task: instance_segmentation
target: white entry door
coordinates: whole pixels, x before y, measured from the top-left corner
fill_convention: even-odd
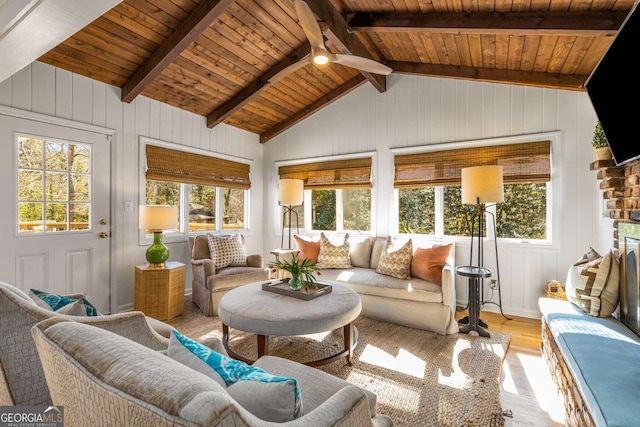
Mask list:
[[[59,294],[85,293],[102,313],[110,313],[110,153],[111,137],[103,133],[8,116],[0,114],[0,219],[0,280],[14,285],[27,292],[32,288]]]

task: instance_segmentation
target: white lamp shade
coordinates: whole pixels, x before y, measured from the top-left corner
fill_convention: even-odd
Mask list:
[[[462,192],[462,203],[467,204],[476,204],[499,203],[504,202],[503,177],[503,173],[502,166],[489,165],[487,166],[480,166],[464,168],[461,170]]]
[[[139,208],[139,228],[147,230],[168,230],[177,228],[178,216],[178,206],[150,205],[141,205]]]
[[[281,205],[295,206],[302,205],[303,200],[303,196],[304,184],[303,180],[297,179],[279,179],[278,199],[278,203]]]

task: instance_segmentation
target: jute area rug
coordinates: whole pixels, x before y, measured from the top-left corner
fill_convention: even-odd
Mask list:
[[[393,419],[396,426],[445,426],[460,427],[505,425],[500,401],[500,384],[501,366],[510,341],[510,334],[491,332],[491,338],[483,338],[476,335],[456,334],[445,337],[434,333],[361,317],[355,321],[358,332],[358,343],[352,365],[343,359],[318,368],[352,383],[376,393],[378,401],[377,410]],[[269,354],[302,362],[320,359],[336,352],[342,345],[342,331],[296,337],[271,337]],[[222,338],[220,318],[199,316],[195,318],[181,316],[169,322],[184,334],[196,338],[213,335]],[[236,352],[253,360],[257,354],[256,336],[233,330],[229,346]]]

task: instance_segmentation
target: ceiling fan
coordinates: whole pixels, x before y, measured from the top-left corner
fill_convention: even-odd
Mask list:
[[[322,31],[311,9],[305,1],[301,0],[294,0],[294,6],[298,17],[299,23],[311,45],[311,54],[306,56],[296,63],[275,74],[268,82],[274,83],[289,74],[311,63],[322,65],[328,63],[334,63],[367,72],[384,75],[388,75],[393,71],[390,67],[370,59],[358,56],[347,54],[337,54],[329,52],[325,46]]]

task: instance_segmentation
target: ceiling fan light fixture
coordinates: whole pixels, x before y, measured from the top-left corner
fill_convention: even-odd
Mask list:
[[[327,64],[330,60],[328,51],[326,49],[322,48],[316,48],[312,50],[313,61],[315,64],[322,65]]]

